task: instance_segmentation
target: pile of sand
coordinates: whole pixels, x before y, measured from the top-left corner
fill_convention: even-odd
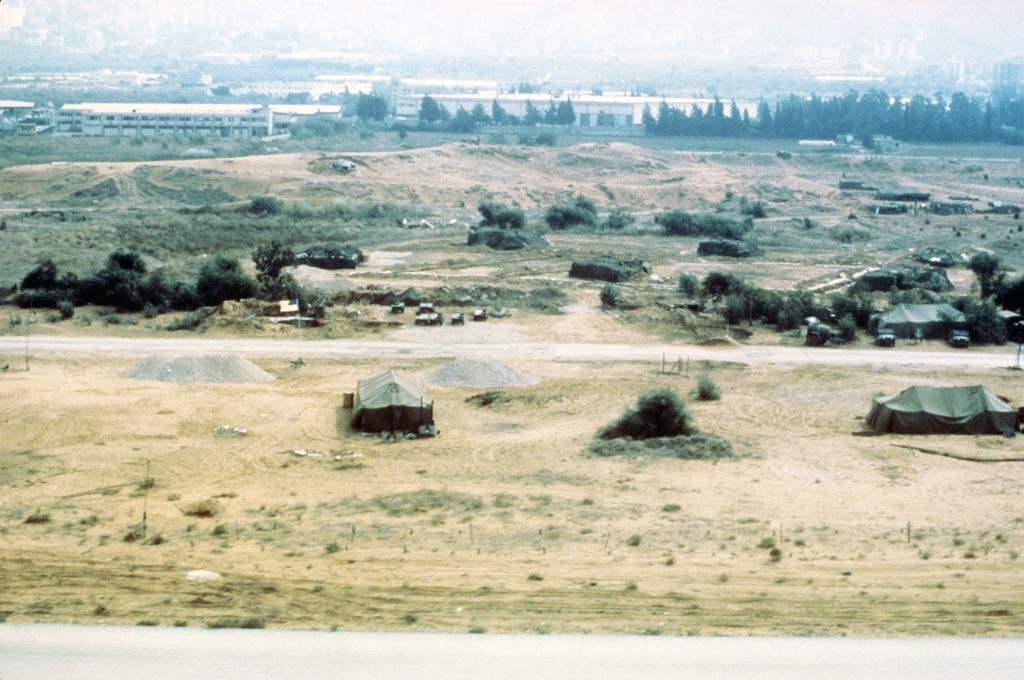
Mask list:
[[[249,383],[273,381],[275,377],[248,361],[235,355],[172,356],[154,355],[125,373],[125,377],[141,380],[153,380],[180,383]]]
[[[307,265],[296,265],[284,269],[283,271],[292,275],[300,284],[324,290],[352,291],[360,289],[360,285],[332,271]]]
[[[516,370],[497,360],[457,359],[446,364],[436,371],[423,379],[425,382],[444,386],[481,388],[532,385],[542,381],[539,377]]]

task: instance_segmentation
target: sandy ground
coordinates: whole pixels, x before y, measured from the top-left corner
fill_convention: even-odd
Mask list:
[[[513,401],[481,409],[465,400],[481,390],[434,387],[439,438],[388,444],[350,432],[339,394],[392,363],[312,361],[296,370],[283,360],[256,361],[280,379],[272,383],[199,386],[129,380],[121,375],[135,359],[38,359],[30,371],[5,374],[0,555],[3,583],[0,608],[9,621],[140,622],[200,625],[224,616],[258,617],[275,627],[403,630],[601,632],[688,634],[1019,635],[1024,629],[1018,559],[1024,540],[1019,496],[1024,479],[1020,463],[972,463],[932,454],[1021,456],[1021,443],[999,437],[858,437],[871,396],[898,391],[911,383],[940,384],[944,376],[849,369],[701,366],[723,388],[723,401],[692,404],[700,429],[728,437],[741,458],[723,462],[594,459],[585,455],[593,431],[617,416],[640,392],[666,385],[684,394],[695,386],[697,366],[689,376],[661,375],[660,365],[522,362],[513,366],[545,378],[536,386],[504,389]],[[1007,372],[957,376],[957,383],[984,382],[997,393],[1020,398],[1017,376]],[[438,358],[394,367],[423,376],[445,362]],[[202,584],[185,579],[191,569],[213,569],[224,578]],[[224,427],[246,431],[235,437],[217,434]],[[146,537],[137,536],[145,512]],[[147,466],[154,485],[144,489]]]
[[[502,388],[513,398],[484,408],[465,401],[482,390],[434,387],[439,438],[388,444],[350,431],[341,395],[386,367],[424,376],[452,357],[340,360],[310,358],[298,369],[283,358],[248,357],[279,379],[263,384],[191,386],[123,378],[141,357],[37,355],[27,373],[13,356],[0,377],[0,615],[10,621],[202,625],[227,617],[256,619],[272,627],[360,630],[831,635],[1024,635],[1022,463],[958,460],[1021,457],[1021,438],[859,436],[872,397],[917,385],[983,384],[1020,406],[1024,401],[1018,374],[1004,370],[693,364],[685,374],[662,374],[658,363],[508,359],[514,368],[543,377],[535,387]],[[111,204],[67,203],[74,190],[116,177],[116,205],[126,209],[148,201],[144,181],[180,188],[175,169],[189,168],[191,187],[220,189],[238,198],[266,193],[319,205],[339,201],[396,201],[428,205],[437,219],[462,221],[435,233],[400,231],[349,279],[366,286],[558,285],[570,296],[572,314],[521,313],[492,323],[426,330],[351,306],[334,310],[339,322],[308,337],[372,337],[417,341],[644,343],[679,333],[684,319],[655,304],[614,315],[597,311],[600,285],[569,282],[565,276],[572,257],[607,252],[644,257],[669,286],[640,281],[623,289],[669,300],[675,275],[731,271],[762,287],[799,288],[906,256],[908,247],[955,243],[954,230],[1011,258],[1011,217],[860,219],[872,240],[843,244],[827,235],[872,200],[835,189],[839,177],[884,175],[877,161],[821,156],[782,161],[771,154],[699,155],[601,143],[549,150],[457,144],[398,153],[341,154],[360,165],[351,176],[325,173],[332,157],[303,154],[153,164],[142,178],[131,163],[10,168],[0,172],[4,205],[106,210]],[[767,255],[746,264],[695,257],[696,240],[630,235],[551,234],[552,250],[543,254],[493,254],[460,246],[479,200],[515,201],[533,211],[583,192],[605,206],[629,207],[645,220],[665,209],[712,210],[732,193],[768,201],[770,217],[752,233]],[[722,401],[691,404],[700,429],[728,438],[739,458],[718,462],[589,458],[592,435],[648,390],[668,386],[687,396],[705,371],[722,388]],[[985,161],[986,180],[949,159],[883,161],[908,186],[1024,203],[1019,159]],[[83,310],[72,322],[38,322],[33,334],[160,336],[159,320],[107,327]],[[67,235],[58,223],[13,221],[1,248],[57,248]],[[204,338],[294,337],[298,330],[238,316],[205,330]],[[799,339],[757,331],[749,342],[795,344]],[[215,570],[222,578],[203,583],[186,578],[193,569]],[[976,286],[970,274],[953,270],[958,293]],[[819,231],[803,232],[804,216],[813,216]],[[6,334],[20,334],[11,309]]]

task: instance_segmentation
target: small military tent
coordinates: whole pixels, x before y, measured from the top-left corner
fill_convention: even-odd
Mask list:
[[[359,381],[353,403],[353,427],[372,432],[405,432],[414,433],[419,431],[420,426],[433,424],[433,403],[424,385],[420,380],[390,370],[377,376]]]
[[[958,387],[936,387],[914,386],[896,395],[874,399],[866,421],[867,425],[877,432],[901,434],[997,434],[1016,431],[1017,411],[981,385]]]
[[[941,338],[946,336],[951,329],[964,327],[966,316],[947,303],[939,304],[900,304],[885,312],[872,317],[872,328],[889,327],[898,338],[916,338],[919,330],[921,338]]]

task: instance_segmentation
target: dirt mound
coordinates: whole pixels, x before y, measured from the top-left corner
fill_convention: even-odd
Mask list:
[[[456,359],[424,378],[424,382],[446,386],[478,388],[533,385],[541,381],[539,377],[516,370],[497,360]]]
[[[281,270],[290,274],[301,284],[307,286],[324,290],[352,291],[361,289],[360,285],[346,278],[341,278],[333,271],[307,265],[297,265]]]
[[[275,380],[273,376],[250,362],[235,355],[170,356],[162,355],[154,355],[125,373],[125,377],[141,380],[151,380],[180,383],[244,383],[265,382]]]

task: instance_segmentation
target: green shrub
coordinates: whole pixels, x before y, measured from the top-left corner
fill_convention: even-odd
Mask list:
[[[617,208],[611,211],[604,222],[603,226],[607,229],[615,231],[622,231],[633,225],[637,220],[631,213],[621,208]]]
[[[578,226],[594,227],[597,223],[597,209],[595,204],[581,194],[570,204],[557,204],[549,207],[545,214],[545,220],[552,229],[560,230]]]
[[[708,274],[705,278],[702,285],[702,290],[704,294],[710,297],[721,297],[726,295],[743,293],[747,286],[740,278],[732,274],[713,271]]]
[[[251,198],[248,208],[248,212],[255,214],[268,215],[277,215],[282,211],[283,207],[281,201],[276,198],[268,196],[256,196]]]
[[[477,206],[482,217],[481,226],[503,229],[520,229],[526,227],[526,220],[525,213],[520,209],[510,208],[503,204],[488,201],[484,201]]]
[[[857,339],[857,325],[852,315],[848,314],[838,319],[836,326],[837,336],[840,341],[845,342],[851,342]]]
[[[626,545],[632,547],[636,547],[640,545],[643,539],[642,535],[636,534],[632,534],[626,541]],[[635,590],[635,586],[633,589]]]
[[[72,318],[75,310],[73,302],[71,300],[63,299],[57,301],[56,306],[57,311],[59,312],[62,319],[66,320]]]
[[[799,328],[805,318],[812,315],[814,310],[814,295],[807,291],[793,291],[786,295],[775,322],[778,330],[783,331]]]
[[[1007,335],[1005,323],[999,315],[999,311],[994,301],[990,297],[983,300],[971,297],[963,297],[956,300],[951,304],[966,316],[965,325],[968,331],[972,342],[980,344],[1002,344],[1006,342]]]
[[[743,215],[747,215],[758,219],[767,217],[767,204],[763,201],[758,200],[751,202],[745,197],[741,197],[740,202],[740,210]]]
[[[696,296],[699,294],[701,287],[699,280],[694,275],[686,273],[680,273],[678,280],[678,289],[680,293],[691,298]]]
[[[218,255],[203,264],[196,281],[196,291],[204,305],[215,306],[226,300],[239,300],[255,296],[257,292],[257,285],[249,276],[244,273],[238,260]]]
[[[556,136],[552,133],[544,132],[537,135],[534,143],[538,146],[545,146],[554,147],[556,144]]]
[[[616,287],[609,283],[602,288],[600,292],[600,301],[603,308],[613,308],[617,307],[619,298],[619,291]]]
[[[749,319],[751,314],[747,299],[742,295],[730,295],[725,298],[722,312],[726,323],[733,325],[739,324],[743,321]]]
[[[835,240],[840,243],[848,244],[867,241],[872,237],[868,230],[847,224],[848,225],[838,225],[829,229],[829,235]]]
[[[598,437],[602,439],[629,438],[636,439],[645,439],[693,434],[696,430],[692,417],[685,404],[674,391],[666,388],[648,393],[639,397],[635,408],[628,409],[618,420],[599,431]]]
[[[168,331],[193,330],[199,327],[213,311],[212,307],[207,309],[201,309],[190,312],[170,323],[166,328]]]
[[[667,235],[733,239],[740,240],[752,227],[752,220],[748,219],[741,221],[709,213],[693,215],[685,211],[678,210],[661,213],[655,216],[655,223],[663,227]]]
[[[830,301],[831,312],[838,318],[849,316],[853,318],[856,327],[866,329],[875,310],[871,296],[865,293],[853,292],[847,294],[838,294],[833,296]]]
[[[711,378],[706,374],[699,376],[697,387],[697,398],[702,401],[715,401],[721,399],[721,392],[719,388]]]

